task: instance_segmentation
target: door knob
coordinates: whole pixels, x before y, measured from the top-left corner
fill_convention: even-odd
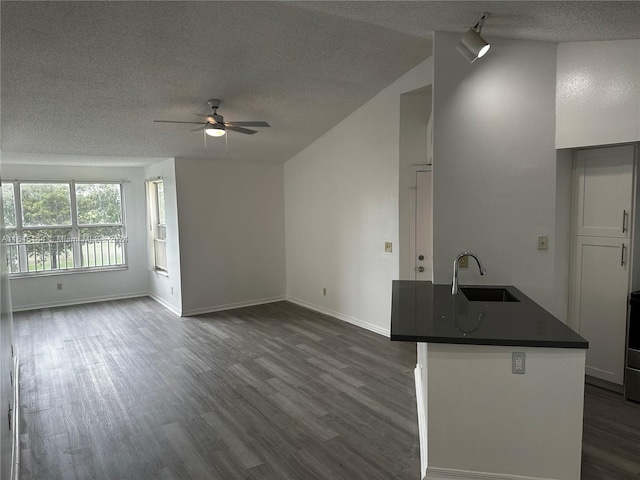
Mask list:
[[[424,255],[419,255],[418,259],[421,261],[424,260]]]
[[[424,267],[420,266],[419,268],[418,266],[418,271],[420,272],[424,272]]]

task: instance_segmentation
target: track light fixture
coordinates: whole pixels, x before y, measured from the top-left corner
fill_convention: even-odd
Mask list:
[[[472,63],[479,58],[485,55],[490,46],[480,34],[488,13],[484,13],[475,26],[470,28],[462,37],[456,48],[466,60]]]

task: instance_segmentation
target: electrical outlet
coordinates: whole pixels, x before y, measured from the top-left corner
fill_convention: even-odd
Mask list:
[[[459,268],[468,268],[468,256],[464,256],[459,259],[458,264]]]
[[[173,296],[174,292],[174,288],[172,285],[170,288],[170,292]]]
[[[512,352],[512,374],[525,374],[526,353],[522,352]]]
[[[327,294],[327,289],[325,288],[323,288],[323,296],[326,296]]]
[[[63,284],[61,283],[57,283],[57,290],[62,290],[63,288]]]
[[[385,242],[385,253],[392,253],[392,242]]]
[[[548,236],[546,235],[538,235],[537,238],[537,249],[540,250],[547,250],[548,248]]]

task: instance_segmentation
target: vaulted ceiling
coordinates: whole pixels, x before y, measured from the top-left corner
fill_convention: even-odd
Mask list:
[[[484,35],[555,42],[640,38],[640,2],[487,2],[377,1],[333,2],[175,1],[54,2],[2,1],[1,6],[1,150],[21,159],[26,154],[75,156],[79,163],[100,156],[131,158],[130,164],[144,164],[148,159],[183,156],[278,162],[286,161],[396,79],[430,55],[432,31],[464,31],[485,11],[491,13],[483,31]],[[208,139],[206,154],[202,132],[192,132],[192,125],[154,124],[153,119],[199,121],[195,114],[208,112],[207,100],[216,97],[223,100],[219,112],[228,120],[265,120],[272,125],[251,136],[232,132],[227,136],[229,156],[225,155],[225,139]]]

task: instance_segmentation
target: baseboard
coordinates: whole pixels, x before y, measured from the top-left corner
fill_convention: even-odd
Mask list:
[[[98,297],[92,297],[70,300],[51,302],[47,302],[36,304],[17,306],[12,307],[12,311],[16,312],[58,307],[77,305],[91,303],[95,303],[107,301],[118,300],[148,296],[149,292],[135,292],[137,293],[132,293],[100,296]]]
[[[424,480],[555,480],[551,478],[523,476],[507,474],[503,474],[452,469],[428,467],[427,470],[427,474],[424,478]]]
[[[149,292],[148,296],[161,305],[173,313],[177,316],[182,316],[182,314],[180,310],[176,307],[157,295]]]
[[[259,305],[278,302],[286,300],[284,296],[278,296],[276,297],[271,297],[228,304],[219,305],[187,310],[183,310],[181,316],[191,316],[222,311]]]
[[[20,475],[20,420],[19,376],[19,359],[17,351],[13,357],[14,367],[13,399],[12,426],[13,424],[12,441],[12,454],[10,480],[18,480]]]
[[[624,386],[620,385],[588,375],[585,375],[585,383],[617,393],[622,394],[624,393]]]
[[[323,307],[298,299],[291,297],[286,297],[286,300],[290,302],[309,309],[338,319],[373,332],[390,338],[390,329],[386,329],[370,323],[342,313]]]

